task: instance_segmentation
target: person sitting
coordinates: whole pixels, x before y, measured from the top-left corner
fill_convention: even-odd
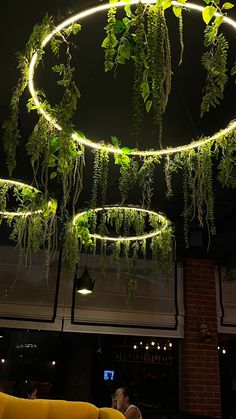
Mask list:
[[[28,383],[27,394],[27,398],[32,400],[37,399],[37,387],[32,383]]]
[[[127,419],[142,419],[142,415],[140,410],[139,409],[136,405],[132,404],[132,397],[131,392],[129,388],[125,386],[123,386],[116,389],[114,397],[112,399],[112,407],[122,412]]]

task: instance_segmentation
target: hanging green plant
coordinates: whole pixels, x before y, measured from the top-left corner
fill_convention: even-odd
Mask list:
[[[64,258],[66,265],[73,269],[78,261],[79,255],[82,250],[90,251],[94,244],[93,240],[104,242],[113,242],[113,256],[117,261],[120,256],[124,255],[126,260],[131,259],[133,268],[141,251],[144,258],[146,255],[146,250],[147,240],[151,241],[151,245],[153,257],[156,261],[160,256],[164,266],[170,268],[173,257],[173,233],[169,223],[165,216],[152,211],[141,208],[132,207],[106,206],[107,207],[91,209],[76,215],[68,226],[65,239],[64,252]],[[96,228],[99,231],[91,233],[91,223],[94,219],[92,214],[94,211],[97,215],[96,219],[97,223]],[[105,257],[107,247],[101,247]],[[164,234],[167,230],[170,234]],[[102,223],[103,229],[100,228]],[[164,250],[162,254],[162,246]]]
[[[189,236],[188,232],[189,226],[194,219],[197,219],[200,226],[202,227],[206,224],[209,238],[215,234],[214,211],[214,192],[213,187],[212,164],[212,151],[211,153],[212,144],[207,144],[196,151],[194,150],[190,153],[184,155],[183,158],[184,180],[183,184],[184,188],[184,224],[185,242],[187,247],[189,242],[188,237]]]
[[[56,31],[55,35],[50,41],[50,47],[55,56],[59,59],[61,46],[66,43],[66,64],[60,63],[52,67],[53,72],[61,78],[56,83],[64,89],[64,93],[62,99],[58,104],[51,106],[46,99],[44,92],[38,91],[36,95],[39,99],[40,103],[32,97],[28,102],[28,111],[37,110],[40,117],[34,128],[26,146],[33,167],[34,179],[37,186],[39,177],[47,198],[48,194],[48,187],[49,181],[57,177],[62,181],[63,197],[61,204],[62,214],[72,193],[73,206],[75,205],[82,187],[82,169],[84,162],[83,146],[75,143],[71,138],[70,134],[73,127],[72,119],[77,106],[77,102],[80,97],[80,92],[73,78],[74,69],[71,65],[72,56],[70,50],[71,43],[68,42],[68,38],[71,34],[76,35],[80,30],[80,24],[73,23],[61,31]],[[21,75],[17,86],[14,90],[10,106],[11,116],[4,124],[4,145],[8,170],[11,176],[16,164],[15,158],[16,148],[19,142],[20,132],[18,125],[19,103],[28,83],[33,88],[33,81],[29,74],[32,59],[36,68],[42,60],[45,52],[43,46],[44,41],[55,29],[54,19],[46,14],[41,24],[36,25],[28,42],[24,53],[20,53],[18,57],[18,65]],[[59,119],[63,122],[63,130],[57,130],[58,126],[53,126],[48,119],[43,117],[46,112],[50,112],[54,120]]]
[[[88,246],[92,245],[90,238],[95,239],[96,227],[104,237],[106,229],[107,217],[103,210],[98,221],[96,211],[98,196],[101,197],[101,207],[105,206],[108,174],[108,153],[114,154],[116,164],[120,165],[120,190],[123,202],[127,199],[129,192],[138,181],[143,191],[142,206],[150,207],[152,198],[154,165],[159,164],[162,156],[166,159],[165,172],[167,184],[167,194],[172,195],[171,174],[180,168],[184,168],[185,235],[187,243],[187,228],[193,217],[197,217],[200,224],[207,224],[209,233],[214,234],[212,174],[211,169],[211,159],[214,153],[223,158],[219,166],[219,178],[224,185],[234,185],[235,121],[231,122],[228,127],[209,137],[199,139],[188,144],[164,149],[162,144],[154,150],[121,147],[115,136],[110,144],[88,140],[83,133],[74,131],[72,118],[78,103],[80,92],[73,79],[74,69],[71,65],[70,43],[67,38],[72,34],[76,35],[81,28],[77,21],[98,12],[111,9],[106,40],[104,45],[107,63],[107,70],[114,68],[130,59],[134,61],[135,72],[134,91],[134,106],[137,124],[143,119],[141,113],[145,107],[147,112],[154,111],[154,121],[158,126],[161,140],[162,118],[166,108],[171,85],[171,56],[169,36],[166,20],[166,10],[172,7],[179,24],[181,52],[180,62],[183,54],[183,30],[182,11],[186,9],[201,12],[203,19],[208,26],[205,32],[205,45],[208,50],[203,57],[202,61],[208,73],[208,82],[202,106],[203,113],[220,100],[222,96],[227,77],[227,53],[228,45],[224,35],[219,32],[222,22],[227,23],[236,29],[236,23],[224,13],[234,5],[226,2],[204,0],[204,7],[188,3],[184,0],[174,4],[169,0],[155,0],[145,3],[127,0],[125,5],[119,1],[100,5],[71,17],[55,28],[52,18],[46,17],[41,28],[36,26],[25,53],[19,57],[19,64],[22,76],[11,103],[11,118],[4,124],[8,167],[11,172],[15,165],[15,149],[20,136],[17,121],[19,100],[28,82],[31,96],[28,106],[29,111],[36,109],[40,117],[27,144],[27,150],[31,159],[36,185],[39,177],[45,191],[45,200],[48,196],[48,185],[57,177],[62,182],[63,197],[61,205],[62,223],[66,222],[69,198],[74,194],[72,201],[72,213],[82,188],[84,157],[84,146],[95,149],[94,177],[90,217],[83,222],[87,225],[88,232],[83,236],[83,224],[80,231],[85,245],[88,238]],[[58,86],[65,88],[62,100],[54,106],[48,103],[44,92],[35,89],[34,84],[35,71],[43,57],[45,48],[49,44],[56,57],[60,58],[62,44],[66,45],[66,62],[54,65],[53,70],[58,79]],[[124,230],[132,229],[131,214],[124,214]],[[116,9],[122,7],[125,11],[125,17],[121,20],[117,20]],[[74,225],[69,233],[73,236],[79,235]],[[4,192],[0,199],[4,203]],[[135,159],[141,156],[141,163]],[[137,135],[141,128],[137,125]],[[233,66],[232,75],[236,71]],[[157,248],[155,243],[152,248]],[[207,191],[208,182],[210,186]],[[120,220],[115,223],[119,225]]]
[[[48,269],[50,262],[55,254],[57,247],[57,221],[56,217],[57,203],[51,199],[46,201],[43,194],[38,190],[29,185],[17,181],[5,179],[0,179],[0,222],[5,219],[12,231],[10,237],[11,240],[15,241],[17,246],[20,250],[20,255],[24,256],[24,262],[30,265],[32,253],[38,252],[40,248],[44,248],[45,252],[45,267]]]

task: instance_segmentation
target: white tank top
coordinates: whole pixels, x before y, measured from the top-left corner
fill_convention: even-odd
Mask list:
[[[142,416],[141,412],[138,407],[132,404],[131,403],[123,414],[126,416],[127,412],[132,408],[134,408],[138,410],[139,414],[139,419],[143,419]]]

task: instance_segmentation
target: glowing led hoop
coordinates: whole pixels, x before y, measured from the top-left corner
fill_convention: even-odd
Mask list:
[[[3,215],[5,218],[10,217],[26,217],[35,214],[39,214],[43,212],[42,208],[38,210],[34,211],[21,211],[17,212],[9,211],[0,211],[0,215]],[[8,184],[12,186],[17,186],[22,187],[34,190],[34,191],[39,193],[41,192],[37,189],[29,185],[18,181],[6,179],[2,179],[1,177],[0,181],[0,185],[3,184]],[[48,205],[50,205],[51,201],[50,202],[49,200]]]
[[[129,207],[121,206],[107,206],[103,208],[97,208],[90,210],[93,212],[99,212],[104,210],[106,211],[113,210],[131,210],[144,213],[149,214],[156,216],[162,225],[161,229],[155,230],[149,233],[138,236],[130,236],[120,237],[104,236],[97,234],[90,234],[91,237],[97,239],[108,241],[133,241],[149,239],[156,236],[160,235],[163,231],[167,229],[170,223],[166,217],[156,212],[141,208],[133,207],[127,206]],[[76,215],[73,219],[72,224],[75,225],[79,218],[86,214],[88,212],[84,210],[84,212],[76,214]]]
[[[137,156],[145,156],[166,155],[197,148],[205,144],[218,139],[231,132],[236,128],[236,121],[234,121],[226,128],[220,131],[212,136],[205,139],[199,140],[186,145],[163,149],[142,151],[136,150],[130,152],[130,155]],[[119,8],[127,5],[127,2],[123,1],[124,2],[108,3],[94,7],[79,13],[69,18],[57,26],[43,41],[41,47],[44,48],[54,35],[63,29],[77,21],[84,18],[105,10],[115,7]],[[30,92],[35,104],[40,112],[45,118],[48,121],[58,130],[62,130],[62,128],[52,116],[43,109],[35,91],[33,78],[34,78],[35,67],[38,56],[37,52],[35,52],[31,60],[29,68],[29,83],[28,83]],[[72,137],[75,141],[91,148],[100,150],[104,150],[114,154],[125,154],[121,149],[113,147],[112,145],[108,144],[107,145],[94,142],[86,138],[82,138],[76,132],[72,132]],[[190,3],[183,4],[176,1],[172,1],[172,5],[202,12],[205,7]],[[234,20],[227,17],[223,17],[223,21],[236,29],[236,23]],[[146,4],[156,4],[156,0],[141,0],[141,3]],[[134,5],[140,2],[140,0],[132,0],[128,3]],[[222,16],[218,13],[215,13],[216,16]]]

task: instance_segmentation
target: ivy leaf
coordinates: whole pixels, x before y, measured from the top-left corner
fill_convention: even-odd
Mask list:
[[[81,25],[76,23],[73,23],[72,27],[72,31],[73,35],[77,35],[78,33],[81,29]]]
[[[54,138],[53,136],[51,140],[51,144],[54,148],[55,147],[58,145],[58,137],[54,136]]]
[[[178,6],[173,6],[173,11],[174,15],[178,18],[181,14],[182,10],[182,8]]]
[[[107,48],[109,44],[109,37],[107,36],[103,41],[101,45],[102,48]]]
[[[117,137],[115,136],[111,136],[111,141],[114,146],[120,148],[121,144],[121,140]]]
[[[124,7],[127,17],[132,17],[131,6],[128,4]]]
[[[171,8],[172,2],[171,0],[170,0],[164,0],[162,4],[163,10],[168,9],[170,6]]]
[[[126,44],[121,45],[119,49],[119,53],[120,57],[121,57],[128,60],[130,57],[130,45],[128,43],[124,43]]]
[[[87,139],[86,138],[86,137],[82,131],[77,131],[77,134],[79,138]]]
[[[127,147],[124,147],[121,149],[123,153],[127,154],[131,154],[132,151],[133,150]]]
[[[150,93],[150,88],[148,82],[143,82],[141,85],[141,93],[144,101],[145,103]]]
[[[223,9],[227,10],[232,8],[235,6],[231,3],[227,2],[223,4],[222,9]]]
[[[202,0],[207,4],[209,4],[211,1],[212,0]]]
[[[121,155],[116,153],[115,155],[114,153],[115,164],[117,165],[121,165],[122,161]]]
[[[57,175],[57,171],[56,173],[55,171],[50,174],[50,179],[54,179]]]
[[[208,25],[208,24],[214,15],[215,11],[216,11],[216,7],[212,6],[206,6],[203,11],[202,14],[203,19],[206,24]]]
[[[124,20],[116,20],[114,27],[114,33],[117,34],[121,32],[125,29],[125,22],[122,21]]]
[[[129,157],[127,155],[123,155],[121,161],[122,159],[122,163],[127,167],[131,166],[130,165],[130,161],[131,161]]]
[[[152,106],[152,101],[150,100],[146,102],[146,111],[149,112]]]
[[[50,155],[48,161],[48,167],[55,167],[56,163],[56,157],[54,155]]]

